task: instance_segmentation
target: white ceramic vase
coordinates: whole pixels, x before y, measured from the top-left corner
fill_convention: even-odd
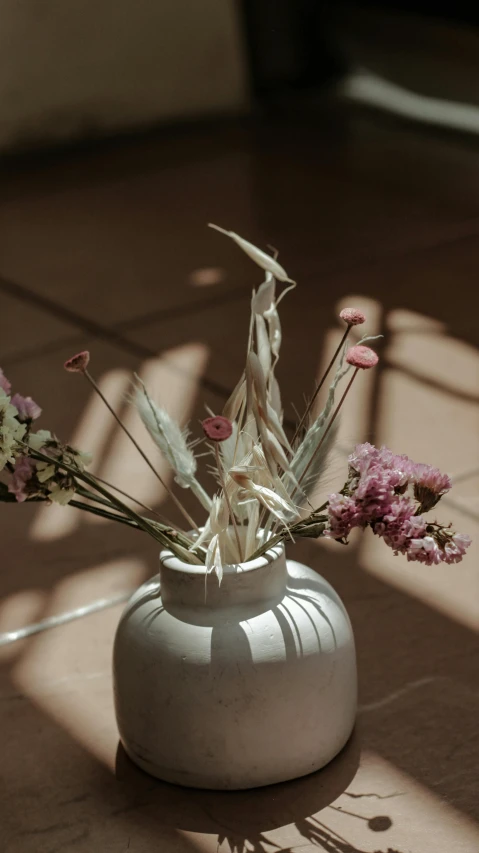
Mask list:
[[[285,559],[283,547],[278,545],[257,560],[227,568],[220,587],[215,575],[205,576],[205,568],[183,563],[167,550],[160,555],[160,576],[140,587],[126,606],[117,630],[114,648],[114,680],[116,713],[122,743],[130,758],[145,771],[165,781],[193,787],[217,789],[244,789],[284,781],[313,772],[324,766],[343,748],[351,733],[356,715],[357,676],[353,634],[347,612],[335,591],[322,577],[302,564]]]

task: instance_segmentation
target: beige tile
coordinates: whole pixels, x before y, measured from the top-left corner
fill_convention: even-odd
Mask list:
[[[443,139],[430,146],[428,138],[385,127],[370,127],[356,115],[346,113],[326,117],[330,133],[294,114],[287,126],[255,124],[181,129],[128,144],[114,144],[83,156],[52,157],[22,173],[14,173],[7,179],[0,214],[0,268],[4,274],[88,317],[108,325],[218,294],[254,280],[251,265],[224,239],[205,230],[207,221],[216,221],[263,245],[271,241],[279,248],[286,267],[311,291],[322,291],[324,275],[336,269],[354,269],[379,258],[387,258],[477,232],[477,163],[472,151]]]
[[[479,241],[474,236],[458,242],[413,252],[393,261],[385,260],[324,276],[320,284],[313,283],[311,269],[299,276],[297,289],[286,296],[280,307],[283,335],[282,354],[276,370],[283,388],[283,401],[291,417],[290,402],[301,407],[304,393],[309,393],[323,364],[327,363],[326,351],[328,333],[342,331],[343,325],[338,319],[339,310],[350,303],[363,306],[369,322],[356,331],[384,335],[374,346],[391,366],[396,365],[421,388],[428,386],[449,389],[452,397],[466,399],[473,403],[479,395],[479,376],[477,362],[477,330],[474,318],[479,305],[478,291],[473,289],[474,271],[479,259]],[[174,323],[145,322],[141,329],[124,332],[128,339],[158,352],[176,342],[193,341],[204,344],[210,353],[206,376],[232,389],[243,367],[249,322],[249,292],[244,298],[233,305],[217,305],[195,316],[178,317]],[[252,271],[251,282],[254,287],[261,282],[261,273]],[[310,245],[308,258],[313,268],[316,259]],[[375,374],[378,378],[385,362]],[[398,414],[406,418],[407,411]]]
[[[157,164],[155,169],[121,176],[112,181],[56,187],[53,191],[27,193],[0,206],[0,268],[5,275],[79,313],[106,325],[196,302],[230,292],[242,284],[249,265],[239,252],[235,264],[226,268],[225,260],[229,255],[227,242],[205,227],[208,221],[218,219],[224,224],[250,232],[252,217],[248,157],[233,150],[217,157],[188,160],[181,166]],[[223,209],[222,194],[235,199],[234,212]]]
[[[344,457],[354,440],[377,440],[459,474],[476,466],[477,442],[477,237],[477,171],[475,152],[450,142],[373,126],[361,120],[333,125],[334,145],[321,127],[306,130],[299,120],[275,134],[270,124],[254,133],[234,130],[212,145],[206,131],[192,131],[159,145],[153,141],[107,153],[53,160],[9,179],[0,215],[2,234],[0,270],[105,325],[143,315],[142,326],[128,331],[124,348],[82,338],[74,349],[91,348],[93,373],[140,439],[140,425],[128,414],[124,396],[133,370],[142,372],[157,397],[198,434],[204,399],[217,411],[222,403],[214,384],[231,388],[243,366],[250,287],[260,280],[255,270],[228,241],[203,229],[204,219],[215,219],[253,239],[272,240],[281,248],[281,259],[301,283],[282,308],[284,347],[278,369],[288,416],[313,384],[340,333],[336,317],[340,306],[357,303],[367,310],[371,332],[383,331],[382,366],[355,386],[341,429],[341,452],[331,473],[331,489],[341,485]],[[119,750],[112,702],[110,664],[112,643],[120,605],[2,648],[0,656],[0,749],[7,786],[1,805],[5,853],[50,853],[54,850],[196,853],[342,850],[346,853],[475,853],[479,847],[477,820],[478,715],[477,558],[471,555],[460,567],[409,566],[365,533],[344,549],[333,543],[299,542],[290,553],[326,576],[345,601],[356,635],[360,676],[360,712],[355,739],[334,764],[312,777],[261,791],[228,794],[188,791],[154,781],[134,768]],[[135,531],[91,522],[72,509],[3,506],[1,520],[3,567],[0,583],[0,632],[128,590],[156,571],[158,546]],[[80,379],[63,372],[62,363],[73,352],[66,343],[53,352],[13,363],[10,377],[43,405],[42,426],[96,454],[100,471],[171,516],[174,510]],[[17,328],[28,328],[28,345],[54,344],[65,330],[13,303],[4,352],[16,355]],[[452,492],[459,505],[443,501],[437,514],[473,534],[476,482],[469,477]],[[244,300],[161,322],[151,314],[161,307],[185,306],[245,284]],[[191,271],[214,267],[195,279],[218,284],[192,285]]]
[[[10,361],[16,361],[26,350],[32,352],[63,338],[69,335],[75,335],[76,330],[72,324],[65,322],[30,304],[27,300],[19,299],[2,292],[0,283],[0,366],[6,365],[5,372]],[[25,386],[24,394],[30,393]]]

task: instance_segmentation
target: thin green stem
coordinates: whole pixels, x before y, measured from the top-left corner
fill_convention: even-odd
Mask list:
[[[138,506],[155,515],[168,527],[173,527],[173,525],[170,521],[155,510],[113,484],[103,479],[95,474],[94,476],[96,480],[132,501]]]
[[[146,521],[162,530],[167,534],[174,535],[176,540],[184,547],[188,549],[193,545],[193,540],[189,539],[183,531],[177,529],[170,524],[166,525],[151,519],[143,519]],[[113,506],[110,500],[108,500],[95,494],[77,483],[76,488],[76,492],[81,496],[96,503],[112,508]]]
[[[69,501],[69,505],[98,516],[104,518],[111,520],[114,520],[132,527],[138,528],[138,524],[132,520],[118,514],[105,511],[86,503],[72,499]]]

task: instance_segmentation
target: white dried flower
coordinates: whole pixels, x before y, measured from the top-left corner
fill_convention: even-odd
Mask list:
[[[48,485],[50,494],[51,500],[56,503],[63,506],[68,504],[75,494],[75,489],[70,487],[71,488],[63,488],[58,482],[54,481]]]
[[[44,483],[51,479],[54,476],[57,469],[54,464],[49,464],[43,461],[36,461],[37,475],[37,479],[40,483]]]
[[[32,450],[36,451],[40,451],[44,447],[46,443],[52,440],[52,435],[50,431],[46,430],[40,430],[35,433],[31,433],[28,438],[28,443]]]
[[[13,463],[15,460],[15,456],[22,452],[18,442],[22,440],[25,434],[27,428],[26,424],[22,424],[16,419],[17,409],[10,402],[10,398],[6,393],[4,389],[0,387],[0,471],[4,468],[7,463]]]

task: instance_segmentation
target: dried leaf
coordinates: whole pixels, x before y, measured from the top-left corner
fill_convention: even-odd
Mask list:
[[[254,293],[252,300],[252,314],[263,314],[271,308],[275,298],[275,281],[273,275],[267,271],[265,281],[261,284],[256,293]]]
[[[282,424],[283,418],[283,413],[280,390],[278,382],[274,374],[270,374],[268,386],[268,401],[278,418],[279,423]]]
[[[244,374],[244,372],[224,406],[222,413],[224,417],[227,417],[231,422],[235,421],[246,394],[246,385]]]
[[[256,499],[247,503],[247,522],[245,548],[245,558],[247,559],[256,550],[257,544],[257,537],[259,521],[259,503]]]
[[[290,518],[299,516],[296,508],[289,498],[285,499],[268,487],[256,484],[244,471],[238,471],[234,469],[229,473],[246,493],[254,495],[272,514],[284,523],[287,523]]]
[[[259,361],[265,377],[268,377],[271,369],[271,350],[269,337],[264,318],[259,314],[255,314],[257,346],[257,353]]]
[[[220,585],[223,577],[223,565],[220,546],[220,541],[219,534],[213,535],[213,537],[208,548],[205,561],[206,568],[208,573],[214,570],[218,578],[219,583]]]
[[[269,421],[269,425],[271,430],[275,435],[280,443],[293,455],[293,450],[288,440],[281,423],[275,410],[268,402],[267,404],[267,410]]]
[[[290,470],[290,464],[280,443],[274,433],[270,430],[266,428],[266,435],[268,442],[268,448],[276,463],[278,465],[286,472]]]
[[[268,321],[268,332],[271,350],[277,361],[278,360],[282,339],[281,327],[278,312],[274,303],[264,314],[265,319]]]
[[[272,257],[257,247],[234,232],[226,230],[209,222],[210,227],[228,236],[256,263],[262,268],[271,273],[277,280],[285,282],[294,282],[288,276],[283,267]]]
[[[226,529],[229,525],[229,512],[226,500],[223,498],[215,496],[213,500],[213,506],[210,515],[210,524],[213,534],[217,534]]]

